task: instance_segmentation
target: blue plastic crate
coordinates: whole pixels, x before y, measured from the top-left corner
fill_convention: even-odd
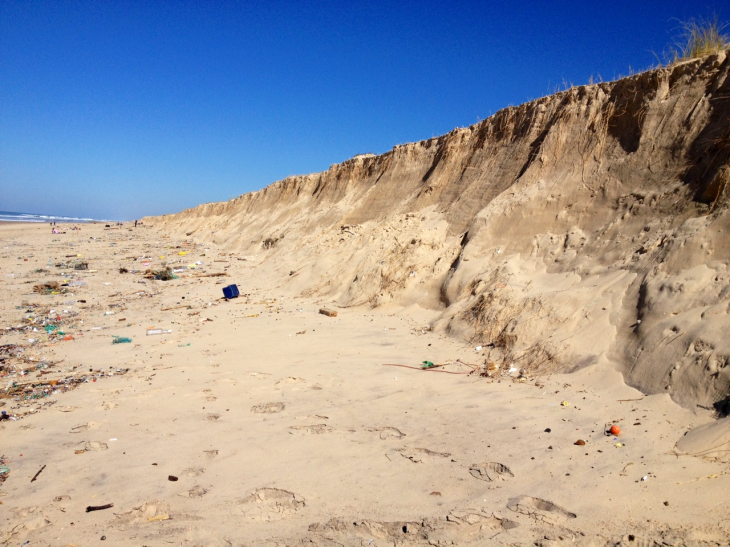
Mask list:
[[[223,290],[224,298],[229,299],[235,298],[239,296],[239,290],[236,284],[233,284],[223,288]]]

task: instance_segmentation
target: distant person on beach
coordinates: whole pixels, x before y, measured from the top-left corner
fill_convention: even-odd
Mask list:
[[[135,222],[134,226],[136,229],[138,221],[136,219]]]

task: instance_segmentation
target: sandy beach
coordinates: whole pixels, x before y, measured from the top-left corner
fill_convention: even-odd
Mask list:
[[[429,329],[435,312],[419,308],[335,308],[330,301],[293,294],[260,273],[260,258],[220,250],[213,244],[173,239],[153,227],[105,229],[103,225],[83,225],[81,231],[52,235],[47,226],[0,225],[2,409],[10,418],[0,422],[1,451],[7,472],[0,487],[1,545],[172,545],[616,545],[726,545],[730,527],[727,511],[728,464],[680,454],[675,445],[689,429],[713,422],[712,411],[682,409],[665,394],[647,396],[626,385],[610,364],[602,361],[572,374],[523,376],[502,371],[487,377],[474,372],[482,357],[473,346]],[[169,281],[146,279],[142,274],[165,263],[180,271]],[[236,282],[242,294],[238,299],[222,300],[222,286]],[[59,289],[34,292],[36,284],[59,281]],[[148,328],[170,329],[172,333],[146,336]],[[318,313],[323,306],[337,310],[336,318]],[[621,427],[619,436],[606,434],[613,424]],[[423,360],[442,366],[421,370]],[[72,269],[79,262],[88,262],[88,270]]]

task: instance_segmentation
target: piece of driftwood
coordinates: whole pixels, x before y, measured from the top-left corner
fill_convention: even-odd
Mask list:
[[[219,272],[217,273],[195,274],[191,276],[195,278],[212,277],[230,277],[230,275],[226,272]]]
[[[46,467],[45,463],[40,469],[33,477],[30,482],[32,483],[32,482],[36,481],[36,480],[41,473]]]
[[[216,273],[194,274],[181,274],[180,277],[183,278],[195,278],[218,277],[231,277],[227,272],[218,272]]]
[[[337,317],[337,311],[331,310],[327,308],[321,308],[318,313],[325,315],[329,317]]]

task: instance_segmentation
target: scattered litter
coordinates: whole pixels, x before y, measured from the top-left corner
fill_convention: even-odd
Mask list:
[[[619,426],[615,424],[611,426],[609,430],[610,434],[617,436],[619,436],[621,432],[621,430]]]
[[[318,313],[325,315],[329,317],[337,317],[337,311],[332,310],[325,308],[321,308]]]
[[[165,514],[162,514],[151,517],[148,518],[148,522],[155,522],[159,521],[168,520],[170,519],[169,515]]]
[[[149,336],[154,335],[169,334],[173,333],[171,329],[166,330],[157,328],[157,329],[152,328],[154,329],[149,329],[146,331],[146,335]]]
[[[223,290],[224,297],[226,300],[236,298],[240,296],[239,290],[236,284],[232,284],[221,289]]]
[[[162,270],[153,270],[149,269],[145,271],[143,276],[147,279],[152,279],[166,281],[175,279],[179,279],[175,276],[170,268],[166,268]]]
[[[179,480],[178,477],[171,475],[168,476],[168,481],[175,482]]]
[[[131,343],[133,339],[126,337],[122,337],[114,335],[113,334],[113,339],[112,344]]]
[[[112,503],[100,506],[87,506],[86,510],[87,514],[89,512],[103,510],[108,509],[114,507],[114,503]]]
[[[586,444],[586,442],[584,440],[580,439],[573,444],[580,446],[585,446]]]
[[[562,401],[559,405],[565,407],[570,406],[570,403],[566,401]]]

